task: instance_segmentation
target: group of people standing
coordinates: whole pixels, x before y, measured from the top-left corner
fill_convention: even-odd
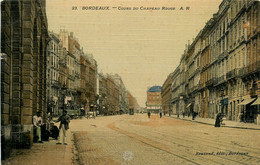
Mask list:
[[[222,113],[218,113],[216,117],[215,126],[216,127],[220,127],[222,125],[223,119],[223,114]],[[194,120],[198,114],[197,112],[192,112],[192,120]],[[148,113],[148,118],[150,118],[151,114],[151,113],[149,110],[148,112],[147,115]],[[162,112],[159,113],[161,119],[162,116]],[[185,113],[183,111],[183,119],[185,117]]]
[[[150,118],[151,114],[151,112],[149,110],[148,112],[147,115],[148,113],[148,118]],[[160,119],[162,116],[162,112],[160,112]]]
[[[58,142],[55,144],[62,144],[67,145],[67,134],[69,127],[70,120],[71,120],[69,115],[68,115],[66,110],[64,110],[62,115],[56,120],[52,120],[52,116],[48,113],[48,116],[46,120],[46,124],[43,124],[43,121],[41,116],[42,112],[38,111],[34,117],[33,115],[33,124],[35,132],[36,142],[40,143],[44,143],[42,142],[43,138],[42,140],[43,136],[46,141],[46,139],[48,140],[50,135],[55,135],[51,137],[57,138],[58,136]],[[57,127],[55,125],[51,126],[52,121],[55,122],[60,122],[59,129],[57,129]]]

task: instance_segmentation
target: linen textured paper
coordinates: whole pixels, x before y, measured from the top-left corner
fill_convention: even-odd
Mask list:
[[[260,164],[260,144],[259,140],[260,122],[260,80],[259,17],[260,3],[255,0],[20,0],[2,0],[1,5],[1,164],[58,164],[115,165],[119,164],[144,165],[200,164],[205,165],[212,164]],[[42,116],[43,122],[37,130],[33,125],[33,116],[37,114]],[[58,120],[66,117],[66,121]]]

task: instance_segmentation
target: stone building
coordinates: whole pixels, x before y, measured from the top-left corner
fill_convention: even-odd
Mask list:
[[[162,111],[162,98],[161,94],[162,88],[161,86],[153,86],[149,88],[148,87],[147,94],[147,101],[146,105],[147,111],[149,111],[153,113],[158,113]],[[129,104],[131,104],[130,101]]]
[[[209,106],[209,102],[210,88],[212,85],[212,80],[210,76],[210,52],[210,32],[211,28],[214,23],[214,18],[213,18],[208,21],[206,25],[202,31],[201,36],[201,41],[202,45],[201,50],[201,68],[200,87],[200,111],[199,115],[202,117],[207,117],[209,116],[209,112],[208,110]]]
[[[185,55],[186,67],[188,69],[186,73],[186,86],[185,90],[187,90],[186,101],[186,111],[189,115],[190,114],[193,112],[200,112],[199,103],[200,96],[198,90],[199,90],[200,74],[200,61],[201,45],[201,41],[200,36],[201,38],[201,33],[198,34],[198,35],[191,45],[188,45]]]
[[[1,52],[5,55],[5,59],[1,61],[1,131],[3,136],[2,143],[6,146],[1,150],[4,152],[2,156],[8,156],[8,150],[6,147],[10,141],[24,145],[30,145],[33,139],[23,142],[19,141],[20,135],[27,132],[32,135],[33,128],[32,121],[32,117],[39,110],[45,117],[46,107],[46,48],[48,41],[48,27],[45,9],[45,0],[37,0],[33,1],[29,0],[19,1],[9,1],[5,0],[1,2]]]
[[[47,65],[46,70],[47,68],[46,74],[47,72],[46,78],[47,90],[46,94],[47,104],[47,110],[52,114],[56,114],[58,110],[58,101],[60,85],[59,82],[59,61],[60,55],[59,55],[61,51],[59,38],[58,35],[52,32],[49,32],[50,40],[47,47]]]
[[[197,109],[201,117],[205,117],[214,118],[217,113],[223,113],[225,117],[229,120],[251,122],[260,123],[259,110],[259,79],[260,75],[259,70],[259,49],[257,45],[259,42],[259,2],[250,0],[246,1],[228,0],[223,0],[219,7],[218,12],[209,20],[193,42],[187,48],[182,56],[180,64],[176,69],[173,76],[172,95],[174,95],[172,99],[173,109],[177,113],[183,111],[180,107],[181,99],[177,95],[182,96],[185,104],[186,108],[191,107],[193,102],[199,105]],[[196,59],[198,62],[196,68],[199,68],[200,78],[195,80],[193,76]],[[199,95],[194,92],[195,81],[199,83]],[[185,88],[182,87],[183,81],[183,70],[186,74],[184,80]],[[197,44],[197,53],[195,53],[194,45]],[[197,55],[197,59],[193,58]],[[180,84],[177,79],[180,79]],[[195,94],[195,100],[193,94]]]
[[[179,70],[180,68],[179,75],[180,82],[179,85],[179,97],[178,106],[177,108],[178,114],[181,114],[185,113],[186,107],[186,103],[185,105],[186,99],[186,92],[189,92],[185,90],[185,86],[187,81],[187,75],[186,77],[187,69],[185,66],[185,58],[184,54],[183,54],[180,61]]]
[[[185,107],[186,93],[185,88],[187,80],[186,82],[187,75],[186,77],[186,74],[187,70],[185,70],[185,58],[184,53],[181,58],[179,66],[177,67],[173,73],[172,78],[172,83],[171,88],[172,94],[172,102],[171,100],[172,106],[172,112],[178,116],[181,114],[185,113],[186,105]]]
[[[106,87],[106,80],[103,74],[102,73],[98,73],[98,85],[99,83],[98,87],[99,93],[98,91],[99,95],[99,99],[98,101],[99,107],[99,111],[101,115],[105,115],[105,113],[104,113],[106,109],[106,100],[107,96]]]
[[[119,105],[120,113],[128,113],[128,102],[126,89],[124,84],[121,78],[118,74],[114,74],[116,75],[111,75],[111,76],[114,80],[114,81],[119,88]]]
[[[67,68],[67,72],[66,93],[65,93],[67,105],[69,109],[74,108],[75,102],[76,93],[75,80],[76,79],[75,75],[76,57],[73,53],[73,47],[74,49],[73,43],[71,38],[74,36],[69,35],[68,31],[61,29],[59,35],[60,43],[61,47],[65,49],[66,50],[65,61],[66,59],[65,63]],[[63,100],[62,97],[65,97],[61,95],[60,97],[61,102]],[[61,103],[60,105],[62,105]]]
[[[108,74],[106,76],[107,97],[106,95],[107,99],[106,98],[107,109],[107,113],[108,115],[112,115],[119,114],[119,88],[114,81],[112,77]]]
[[[181,114],[179,112],[179,106],[180,90],[180,73],[179,73],[180,71],[179,66],[178,66],[173,73],[172,78],[171,92],[172,92],[171,96],[172,112],[173,114],[177,115]]]
[[[227,103],[228,105],[227,98],[227,92],[226,75],[228,63],[228,52],[227,50],[229,38],[228,33],[228,20],[229,0],[225,0],[220,4],[218,13],[213,15],[213,19],[215,19],[210,31],[210,51],[211,49],[210,56],[210,85],[211,83],[209,94],[209,101],[208,108],[209,116],[207,117],[214,118],[218,112],[222,112],[223,114],[227,114]]]
[[[132,109],[135,113],[137,111],[138,105],[135,97],[128,91],[127,90],[127,95],[129,106],[129,111],[130,113]]]
[[[108,94],[107,90],[108,92],[107,88],[108,90],[107,85],[107,77],[101,73],[99,75],[99,93],[100,97],[99,101],[99,105],[101,113],[101,114],[106,115],[108,115]]]
[[[89,79],[89,67],[90,63],[87,58],[83,53],[80,57],[80,88],[78,89],[80,97],[78,100],[78,104],[82,105],[86,111],[87,110],[88,110],[89,99],[87,91],[88,87]]]
[[[173,73],[170,73],[163,84],[162,87],[161,95],[162,99],[162,111],[165,115],[166,113],[168,114],[172,113],[172,106],[171,101],[172,97],[171,93],[172,95],[171,85],[172,87],[172,81]]]
[[[246,20],[246,12],[245,14],[246,3],[242,1],[240,2],[232,0],[230,2],[229,14],[228,18],[229,18],[227,30],[229,31],[228,38],[230,39],[227,44],[228,45],[227,49],[225,46],[225,51],[228,51],[228,60],[226,70],[227,89],[228,89],[227,93],[228,99],[228,110],[226,115],[229,120],[234,120],[239,121],[240,116],[241,109],[240,111],[241,106],[238,106],[242,99],[245,95],[245,85],[241,79],[239,71],[241,68],[245,66],[246,62],[246,41],[247,37],[245,28],[243,28]]]
[[[77,96],[78,98],[77,92],[80,87],[80,57],[82,53],[82,50],[80,49],[80,45],[77,38],[74,36],[73,32],[70,32],[70,35],[68,37],[68,47],[69,47],[68,51],[75,56],[74,69],[75,78],[74,82],[75,98],[75,102],[77,102]]]
[[[90,104],[96,105],[97,103],[98,98],[97,91],[97,73],[98,75],[97,67],[97,63],[96,61],[90,53],[88,56],[89,63],[90,61],[89,70],[89,83],[87,88],[90,90],[88,90],[89,92],[89,100]]]
[[[260,2],[258,1],[249,0],[246,5],[246,11],[247,21],[245,25],[244,23],[244,26],[246,30],[247,39],[246,46],[247,51],[246,60],[247,61],[246,65],[243,69],[243,73],[242,80],[245,84],[245,92],[247,96],[240,105],[242,106],[241,120],[243,121],[250,122],[254,122],[260,124],[260,97],[259,99],[260,93],[260,49],[259,47],[260,41],[259,37],[260,33],[260,28],[259,30],[260,25],[259,14],[260,6]]]
[[[64,94],[66,95],[66,93],[65,93],[62,92],[66,92],[61,90],[63,88],[68,88],[68,75],[67,60],[67,56],[68,54],[66,49],[62,47],[60,47],[59,60],[59,76],[58,81],[60,88],[59,88],[58,105],[55,106],[58,106],[58,109],[62,109],[63,107],[63,100]],[[54,111],[54,115],[60,115],[58,114],[62,112],[57,111],[59,112]]]

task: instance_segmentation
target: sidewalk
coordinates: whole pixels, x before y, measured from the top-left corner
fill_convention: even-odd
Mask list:
[[[74,163],[73,158],[74,147],[72,139],[72,135],[69,129],[68,133],[67,142],[68,140],[68,145],[57,145],[57,140],[50,138],[50,141],[44,141],[44,143],[34,143],[32,148],[30,149],[25,149],[13,150],[11,157],[1,162],[4,165],[57,165],[70,165]]]
[[[232,121],[228,120],[224,120],[223,123],[225,124],[221,126],[224,127],[234,128],[243,129],[247,129],[256,130],[260,130],[260,125],[257,125],[253,123],[247,123]],[[215,123],[215,119],[208,118],[204,118],[196,117],[194,121],[190,115],[190,117],[186,116],[183,118],[181,114],[178,118],[177,115],[171,115],[170,118],[175,118],[177,119],[184,120],[192,122],[194,122],[202,124],[213,125],[214,127]]]

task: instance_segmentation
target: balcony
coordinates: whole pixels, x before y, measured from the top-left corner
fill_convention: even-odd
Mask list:
[[[242,77],[246,74],[246,67],[242,67],[244,68],[239,69],[238,74],[241,78]]]
[[[251,64],[246,67],[247,74],[252,74],[260,71],[260,60]]]
[[[230,71],[226,74],[226,79],[229,80],[236,78],[238,76],[237,71],[237,69],[234,69]]]
[[[218,57],[218,61],[222,61],[224,57],[225,58],[228,54],[227,50],[223,51]]]
[[[198,84],[197,86],[196,84],[193,88],[194,91],[198,90],[199,88],[200,90],[200,85]]]
[[[226,80],[225,79],[225,75],[222,75],[222,76],[216,79],[215,87],[216,86],[223,84]]]
[[[198,85],[198,90],[200,91],[204,89],[206,86],[206,84],[202,82]]]
[[[215,78],[210,78],[210,79],[206,81],[206,86],[208,87],[213,86],[213,85],[215,82]]]
[[[51,84],[52,88],[53,87],[59,88],[60,87],[60,83],[58,81],[54,80],[53,80]]]

